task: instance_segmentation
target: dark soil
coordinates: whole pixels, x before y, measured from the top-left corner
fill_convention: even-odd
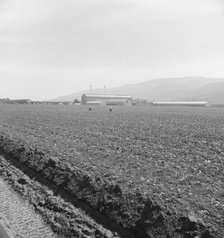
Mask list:
[[[60,238],[67,237],[80,237],[84,238],[95,237],[110,238],[129,237],[128,233],[119,229],[117,229],[121,236],[117,232],[106,229],[105,227],[98,223],[87,214],[84,209],[79,208],[81,207],[77,202],[78,208],[73,205],[73,199],[66,194],[60,195],[51,184],[38,176],[38,175],[34,178],[35,173],[33,173],[26,168],[26,173],[11,164],[16,164],[11,157],[6,159],[2,156],[0,156],[0,176],[6,180],[12,187],[16,191],[25,199],[27,199],[33,206],[35,210],[41,214],[46,222],[52,226],[54,232],[58,233]],[[102,217],[95,212],[94,213],[94,219],[101,221]],[[111,225],[110,228],[116,231],[116,226]],[[42,181],[41,185],[37,180]],[[32,175],[32,179],[28,177]],[[105,221],[103,225],[106,225]],[[67,202],[69,200],[72,202]]]
[[[130,108],[123,111],[114,108],[113,113],[94,108],[89,113],[88,108],[75,109],[71,107],[20,107],[20,112],[16,106],[8,107],[2,106],[0,133],[0,148],[2,152],[23,168],[24,172],[31,175],[38,180],[38,175],[60,190],[69,194],[104,216],[110,221],[136,237],[181,237],[185,238],[202,237],[224,237],[223,220],[224,215],[223,176],[224,167],[223,154],[223,122],[224,116],[221,109],[189,109],[175,108],[169,109],[147,108],[136,109]],[[22,178],[17,183],[25,187],[27,181]]]

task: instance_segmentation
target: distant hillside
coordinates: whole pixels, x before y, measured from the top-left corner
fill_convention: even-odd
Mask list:
[[[214,104],[224,104],[224,78],[215,78],[193,77],[184,77],[182,78],[168,78],[152,80],[147,81],[135,84],[131,84],[118,87],[114,88],[108,88],[106,91],[107,94],[118,94],[129,95],[135,98],[139,98],[146,99],[150,101],[182,101],[201,100],[208,101]],[[69,95],[60,97],[52,100],[53,101],[72,101],[76,98],[80,99],[83,93],[89,93],[89,90],[86,90]],[[93,89],[92,92],[94,94],[102,94],[104,89]]]

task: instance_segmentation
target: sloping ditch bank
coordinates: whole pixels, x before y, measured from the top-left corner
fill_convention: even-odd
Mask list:
[[[118,238],[122,236],[105,228],[100,224],[86,214],[84,210],[79,207],[75,207],[60,196],[51,186],[41,184],[33,177],[30,177],[18,168],[13,165],[12,161],[8,161],[5,157],[1,156],[0,157],[0,217],[6,217],[11,223],[7,232],[4,230],[8,227],[3,225],[1,231],[8,234],[13,232],[13,230],[17,231],[13,237],[41,237],[46,238],[51,237],[60,238],[71,237],[88,238],[92,237],[105,238]],[[50,236],[43,231],[46,227],[48,232],[51,226],[52,236]],[[40,214],[38,217],[38,213],[41,214],[44,222],[40,222]]]
[[[70,167],[65,163],[57,158],[50,158],[40,151],[20,142],[10,139],[4,134],[0,136],[0,151],[6,155],[11,162],[12,162],[24,172],[38,181],[47,181],[59,191],[63,191],[72,196],[106,217],[108,221],[120,227],[128,233],[123,233],[123,237],[164,238],[213,238],[218,236],[214,235],[211,228],[205,224],[193,214],[189,214],[177,211],[176,209],[166,208],[162,201],[152,201],[149,196],[143,195],[139,192],[123,192],[119,185],[110,182],[103,178],[88,174],[78,168]],[[64,219],[57,219],[57,230],[62,233],[66,230],[73,232],[69,222],[67,225]],[[30,201],[44,210],[44,207],[49,205],[46,197],[42,202]],[[103,232],[94,237],[116,237],[116,233],[106,234]],[[57,211],[59,217],[64,216],[64,209]],[[58,201],[51,201],[50,204],[58,203]],[[26,181],[19,181],[25,184]]]
[[[35,237],[56,238],[63,238],[56,235],[52,230],[49,225],[45,223],[40,215],[36,213],[29,203],[22,199],[18,194],[13,191],[10,187],[4,180],[0,178],[0,238],[12,238],[16,237],[19,238],[31,237],[29,238]]]

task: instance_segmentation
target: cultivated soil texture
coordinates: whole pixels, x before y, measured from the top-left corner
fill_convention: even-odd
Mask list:
[[[116,107],[110,112],[108,107],[93,107],[90,112],[86,106],[20,105],[1,105],[0,107],[0,149],[6,160],[1,162],[0,170],[6,179],[7,176],[14,187],[30,201],[52,226],[54,230],[68,237],[105,237],[190,238],[201,238],[224,237],[224,108],[158,107]],[[14,177],[15,172],[7,172],[11,164],[21,172],[25,177]],[[83,229],[76,225],[77,216],[81,217],[85,225]],[[49,195],[40,192],[44,186],[54,192]],[[31,190],[23,187],[32,182]],[[66,211],[67,205],[73,208]],[[81,215],[75,209],[79,207]]]

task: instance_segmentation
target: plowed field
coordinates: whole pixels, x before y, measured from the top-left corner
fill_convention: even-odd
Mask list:
[[[114,107],[111,113],[107,107],[93,107],[90,112],[86,106],[8,105],[0,105],[0,151],[10,156],[24,167],[38,173],[51,182],[94,209],[110,221],[126,230],[136,237],[187,237],[224,237],[224,109],[220,108],[164,107]]]

